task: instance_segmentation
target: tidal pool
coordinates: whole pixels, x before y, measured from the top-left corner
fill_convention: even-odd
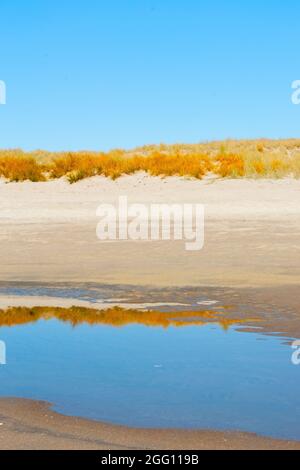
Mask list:
[[[257,332],[241,332],[236,324],[226,328],[214,323],[200,325],[192,322],[183,326],[171,325],[167,327],[130,324],[120,327],[102,324],[79,324],[75,326],[55,318],[41,319],[32,323],[0,327],[0,340],[5,341],[7,349],[7,365],[0,367],[0,396],[5,397],[20,397],[50,401],[55,410],[66,414],[137,427],[184,428],[203,428],[255,432],[262,435],[300,440],[300,366],[293,365],[291,361],[292,349],[284,338],[263,335],[257,327]]]

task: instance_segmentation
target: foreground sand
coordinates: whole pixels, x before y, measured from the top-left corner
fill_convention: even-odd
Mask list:
[[[134,429],[76,418],[68,417],[53,412],[48,404],[29,400],[7,399],[0,399],[0,449],[5,450],[46,450],[50,449],[67,450],[98,450],[162,449],[169,449],[198,450],[217,449],[221,450],[246,449],[300,450],[300,443],[292,441],[283,441],[265,438],[253,434],[241,433],[206,431],[182,431],[178,430]]]
[[[72,185],[63,180],[57,180],[44,183],[0,183],[0,252],[1,260],[0,281],[86,282],[170,286],[201,285],[239,287],[258,287],[280,285],[298,285],[300,281],[300,265],[298,261],[300,225],[300,181],[291,179],[277,180],[190,180],[174,177],[163,179],[138,174],[113,181],[100,177],[91,178]],[[101,243],[96,237],[96,209],[100,203],[116,202],[119,195],[127,195],[129,202],[152,203],[194,202],[204,204],[206,209],[205,245],[203,250],[198,252],[185,252],[183,242],[133,242]]]

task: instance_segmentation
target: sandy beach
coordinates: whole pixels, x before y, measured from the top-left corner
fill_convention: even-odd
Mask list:
[[[61,179],[44,183],[0,183],[0,203],[1,281],[90,282],[168,286],[201,285],[247,287],[299,284],[300,268],[298,261],[300,222],[300,181],[291,179],[275,180],[223,180],[207,179],[200,181],[173,177],[164,179],[150,177],[141,173],[113,181],[98,176],[72,185]],[[127,195],[129,202],[146,203],[199,203],[205,205],[205,248],[198,252],[186,252],[182,241],[132,242],[100,242],[96,236],[96,209],[100,203],[116,203],[119,195]]]
[[[2,450],[20,449],[35,450],[49,450],[53,449],[64,450],[130,450],[140,449],[177,450],[249,450],[253,449],[262,450],[300,450],[300,443],[289,441],[283,441],[259,437],[253,434],[241,433],[205,431],[192,431],[145,429],[134,429],[60,415],[52,411],[49,404],[35,401],[11,399],[0,399],[0,446]]]

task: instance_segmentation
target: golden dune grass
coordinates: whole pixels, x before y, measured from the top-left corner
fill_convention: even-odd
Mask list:
[[[35,182],[42,181],[46,180],[45,174],[46,168],[40,164],[31,156],[24,155],[20,154],[8,154],[3,156],[1,151],[0,154],[0,175],[6,179],[10,181],[16,181],[14,182],[29,180]]]
[[[12,307],[5,310],[0,310],[0,327],[20,325],[35,322],[41,320],[46,320],[55,319],[72,324],[74,326],[85,323],[91,325],[106,325],[116,327],[121,327],[132,324],[138,324],[150,327],[181,327],[191,325],[203,325],[209,322],[218,323],[223,329],[227,329],[232,325],[255,321],[259,321],[256,319],[244,319],[226,318],[223,312],[211,311],[181,311],[176,312],[144,311],[116,307],[105,310],[99,310],[90,308],[78,307],[65,308],[59,307]]]
[[[0,175],[8,181],[22,181],[29,180],[35,182],[64,177],[71,183],[93,176],[100,175],[114,179],[123,175],[143,171],[155,176],[176,176],[191,177],[200,179],[209,173],[224,178],[279,178],[288,176],[296,178],[300,178],[300,140],[292,139],[275,141],[269,140],[212,142],[204,144],[195,144],[157,145],[141,147],[128,151],[117,149],[106,153],[88,151],[55,153],[40,151],[26,153],[21,150],[8,150],[0,151]]]

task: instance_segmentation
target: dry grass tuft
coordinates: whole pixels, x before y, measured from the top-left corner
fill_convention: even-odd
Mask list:
[[[21,181],[29,180],[33,182],[44,181],[46,180],[44,173],[45,169],[43,165],[39,164],[33,157],[29,157],[25,155],[21,154],[13,155],[9,154],[6,156],[0,155],[0,176],[1,176],[10,181],[20,182]]]
[[[154,176],[188,176],[200,179],[208,172],[213,170],[213,162],[207,155],[195,153],[187,154],[176,152],[173,154],[166,154],[158,151],[153,151],[150,156],[144,159],[144,166],[143,170]]]
[[[241,155],[222,153],[216,157],[214,170],[216,174],[220,175],[222,177],[241,177],[245,176],[245,163],[244,159]]]

